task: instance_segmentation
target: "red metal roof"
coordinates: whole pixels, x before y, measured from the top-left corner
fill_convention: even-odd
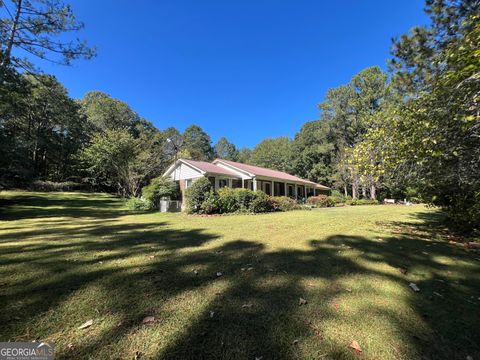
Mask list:
[[[240,178],[240,176],[234,172],[224,168],[208,162],[186,159],[179,159],[182,161],[202,171],[209,173],[219,174],[226,175],[236,178]]]
[[[260,176],[277,179],[281,180],[294,182],[298,182],[311,185],[325,190],[330,189],[327,187],[298,177],[284,172],[265,168],[246,164],[236,162],[222,159],[217,159],[213,162],[220,162],[256,176]]]

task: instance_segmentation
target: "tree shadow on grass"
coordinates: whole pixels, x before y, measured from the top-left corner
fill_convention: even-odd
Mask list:
[[[72,194],[58,193],[25,193],[21,192],[7,197],[0,196],[0,221],[6,221],[61,217],[102,219],[116,217],[124,215],[128,213],[125,209],[122,200],[114,198],[105,194],[90,194],[76,193]]]
[[[6,289],[0,288],[0,303],[10,305],[0,314],[1,338],[29,340],[34,338],[51,339],[57,342],[57,358],[132,358],[134,349],[145,353],[144,358],[171,359],[293,359],[316,358],[347,359],[359,357],[369,359],[465,359],[468,354],[474,358],[480,355],[478,328],[479,264],[471,255],[448,244],[441,233],[424,218],[411,222],[383,224],[394,231],[388,236],[369,238],[339,234],[322,239],[310,239],[308,248],[300,250],[290,249],[271,251],[264,244],[244,238],[213,247],[207,245],[221,235],[198,229],[181,230],[170,227],[168,222],[138,224],[96,223],[73,229],[43,229],[52,241],[25,245],[20,241],[5,247],[8,252],[0,254],[0,265],[9,265],[16,269],[25,269],[25,276]],[[96,319],[93,327],[86,330],[77,330],[78,325],[90,318]],[[359,356],[347,346],[356,339],[364,349]],[[143,317],[153,315],[159,320],[152,325],[142,324]],[[422,290],[415,294],[408,286],[411,280]],[[39,269],[46,276],[36,280]],[[307,299],[308,303],[300,306],[299,298]],[[78,309],[69,310],[71,300]],[[405,275],[398,268],[407,268]],[[64,318],[65,313],[75,318]]]

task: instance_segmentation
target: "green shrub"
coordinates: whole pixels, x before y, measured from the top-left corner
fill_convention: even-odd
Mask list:
[[[256,197],[256,193],[253,191],[249,189],[238,188],[234,190],[239,210],[242,211],[249,211],[252,202]]]
[[[201,207],[203,203],[206,199],[212,189],[212,185],[210,181],[205,177],[201,177],[192,183],[191,187],[187,188],[185,193],[186,199],[186,208],[187,212],[192,213],[199,213],[202,211]]]
[[[293,199],[289,197],[283,196],[280,196],[276,197],[272,197],[271,199],[273,206],[273,210],[276,211],[289,211],[297,209],[301,208],[300,207],[297,202]]]
[[[368,199],[352,199],[350,200],[346,200],[345,204],[355,206],[358,205],[377,205],[379,204],[378,200]]]
[[[460,194],[450,195],[447,200],[443,199],[442,200],[445,204],[448,200],[448,205],[443,205],[443,208],[446,212],[449,225],[452,229],[460,233],[471,235],[480,235],[480,191],[473,194]]]
[[[346,199],[344,194],[337,190],[332,190],[330,196],[329,196],[332,201],[336,204],[338,204],[345,203]]]
[[[158,208],[161,197],[176,198],[178,191],[177,184],[169,178],[163,177],[158,177],[153,179],[152,179],[148,185],[142,188],[142,197],[148,200],[154,204],[155,208]]]
[[[152,202],[146,199],[142,198],[138,198],[134,197],[127,200],[126,205],[129,210],[140,211],[147,211],[153,209],[153,205]]]
[[[259,213],[270,212],[274,210],[273,205],[273,203],[271,197],[261,191],[258,191],[254,194],[256,195],[254,199],[252,201],[250,205],[250,211],[254,213]]]
[[[238,211],[240,208],[240,206],[236,192],[237,191],[231,188],[225,187],[218,190],[218,197],[220,209],[219,209],[221,213],[230,213]]]
[[[306,202],[306,203],[315,207],[331,207],[335,206],[335,202],[329,196],[325,195],[319,195],[317,196],[313,196],[308,198]]]
[[[211,190],[207,195],[205,199],[201,205],[201,210],[198,212],[205,214],[215,214],[221,212],[221,204],[219,194],[213,190]]]

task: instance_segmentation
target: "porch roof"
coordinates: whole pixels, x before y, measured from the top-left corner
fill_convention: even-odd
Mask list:
[[[252,176],[258,176],[276,179],[285,182],[301,183],[302,184],[309,185],[315,188],[320,189],[329,190],[329,188],[323,185],[318,184],[281,171],[274,170],[256,166],[240,163],[228,160],[221,159],[217,159],[212,163],[221,163],[249,174]]]

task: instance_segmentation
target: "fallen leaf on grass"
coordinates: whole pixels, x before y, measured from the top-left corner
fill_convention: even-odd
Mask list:
[[[353,289],[349,288],[344,289],[348,292],[352,292],[352,290]]]
[[[296,339],[292,342],[292,345],[297,345],[299,341],[300,340]]]
[[[143,324],[153,324],[156,320],[157,319],[153,316],[149,316],[145,317],[142,321]]]
[[[354,340],[350,343],[349,347],[353,349],[357,352],[362,352],[362,350],[359,344],[356,340]]]
[[[216,275],[217,277],[221,277],[223,275],[222,272],[217,272]]]
[[[242,308],[250,308],[254,305],[250,303],[248,304],[244,304],[243,303]]]
[[[416,284],[411,282],[410,284],[409,282],[409,287],[415,292],[419,292],[420,290],[420,289]]]
[[[70,342],[67,346],[67,347],[69,350],[73,350],[74,349],[74,345],[71,343]]]
[[[193,270],[194,274],[197,275],[198,275],[199,271],[198,273],[198,270],[194,269],[196,270]]]
[[[213,318],[215,313],[214,311],[210,311],[210,318]]]
[[[445,297],[443,295],[439,293],[434,291],[433,294],[442,298]]]
[[[78,329],[85,329],[93,325],[93,320],[89,320],[85,322],[85,323],[78,327]]]
[[[137,351],[134,353],[134,360],[139,360],[143,354],[141,353],[143,352]]]
[[[302,298],[299,298],[299,306],[304,305],[308,304],[307,303],[307,300]]]

